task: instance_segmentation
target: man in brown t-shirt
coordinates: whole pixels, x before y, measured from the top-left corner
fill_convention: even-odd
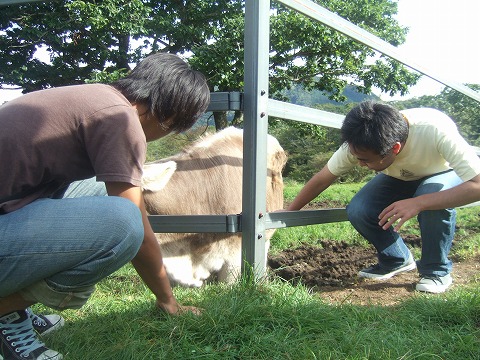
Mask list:
[[[180,306],[174,297],[164,268],[160,249],[147,217],[140,186],[143,166],[146,156],[146,142],[160,138],[172,131],[180,132],[190,128],[205,110],[209,102],[209,90],[203,75],[191,69],[183,60],[172,54],[161,53],[148,56],[126,77],[110,85],[96,84],[70,86],[33,92],[0,106],[0,235],[0,330],[26,332],[21,341],[12,341],[0,334],[0,355],[7,359],[29,354],[35,359],[41,356],[61,360],[61,354],[47,348],[35,338],[31,321],[39,333],[56,326],[63,320],[58,316],[37,316],[27,309],[35,302],[58,309],[82,307],[92,292],[96,283],[131,260],[136,270],[156,297],[156,305],[170,315],[185,311],[199,312],[197,308]],[[109,196],[66,197],[69,185],[75,181],[88,179],[94,176]],[[95,195],[95,187],[84,195]]]

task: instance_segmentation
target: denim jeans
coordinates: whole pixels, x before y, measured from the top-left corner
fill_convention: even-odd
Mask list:
[[[414,181],[404,181],[379,173],[361,189],[353,198],[347,208],[348,218],[357,231],[371,243],[377,249],[379,265],[385,269],[390,270],[407,263],[410,256],[410,252],[399,233],[395,232],[392,227],[384,231],[378,224],[378,216],[387,206],[399,200],[415,197],[424,194],[439,192],[459,185],[462,181],[454,171],[448,171]],[[456,213],[455,209],[421,211],[417,216],[420,228],[422,245],[421,259],[417,263],[417,267],[421,276],[435,275],[444,276],[452,271],[452,263],[448,257],[454,235],[456,219]]]
[[[123,198],[106,196],[105,185],[92,179],[75,183],[54,198],[39,199],[21,209],[0,216],[0,298],[19,291],[24,299],[43,303],[54,308],[79,307],[84,303],[93,290],[95,284],[127,263],[136,255],[143,240],[143,227],[140,210],[130,201]]]

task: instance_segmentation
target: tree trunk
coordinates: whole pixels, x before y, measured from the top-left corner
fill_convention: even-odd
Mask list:
[[[232,125],[237,127],[242,124],[243,124],[243,121],[244,115],[243,111],[237,110],[236,109],[233,120],[232,121]]]
[[[227,112],[225,111],[215,111],[217,112],[213,112],[216,130],[217,132],[228,127]]]
[[[119,44],[119,47],[117,61],[117,69],[129,69],[128,52],[129,47],[130,37],[129,35],[117,35]]]

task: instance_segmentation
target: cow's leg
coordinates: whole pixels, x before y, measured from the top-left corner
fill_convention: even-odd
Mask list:
[[[232,236],[225,242],[223,247],[218,252],[222,254],[223,263],[221,267],[218,271],[218,281],[229,283],[233,283],[240,277],[241,273],[242,254],[241,249],[242,240],[241,236]]]
[[[177,256],[168,256],[168,255],[163,258],[165,267],[170,280],[173,285],[179,285],[189,287],[200,287],[203,285],[203,281],[199,279],[194,276],[194,271],[192,263],[191,255]]]

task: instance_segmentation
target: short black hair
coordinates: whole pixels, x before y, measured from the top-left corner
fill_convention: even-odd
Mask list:
[[[210,101],[210,93],[205,76],[201,72],[192,70],[188,64],[178,56],[173,54],[160,52],[148,56],[144,59],[125,77],[111,84],[117,89],[132,103],[145,104],[153,115],[157,117],[160,123],[165,123],[167,119],[173,118],[173,123],[169,126],[171,130],[178,133],[190,129],[205,111]]]
[[[371,150],[382,156],[386,156],[397,141],[403,143],[407,140],[409,130],[408,123],[400,112],[396,109],[389,105],[371,101],[365,101],[356,106],[346,115],[341,128],[341,134],[342,142],[351,146],[355,149],[366,150]]]

